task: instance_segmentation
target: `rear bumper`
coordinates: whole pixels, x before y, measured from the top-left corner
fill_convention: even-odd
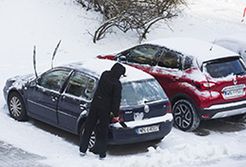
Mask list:
[[[125,128],[124,128],[117,124],[111,125],[110,130],[109,142],[108,143],[112,145],[127,144],[135,143],[153,140],[160,139],[166,136],[171,130],[173,121],[172,114],[167,113],[165,116],[144,120],[138,121],[128,122],[125,124],[129,127]],[[159,131],[155,132],[148,133],[142,134],[138,134],[137,131],[140,128],[144,127],[155,126],[155,125],[159,126]]]
[[[209,118],[212,119],[228,117],[230,116],[242,114],[246,113],[246,100],[242,100],[244,101],[233,102],[224,104],[213,105],[208,108],[206,108],[202,109],[202,115],[209,115]]]

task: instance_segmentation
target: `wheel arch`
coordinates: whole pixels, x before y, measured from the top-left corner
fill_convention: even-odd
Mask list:
[[[19,90],[15,88],[13,88],[9,90],[7,94],[7,101],[9,98],[10,94],[14,93],[14,92],[18,93],[21,97],[25,104],[26,106],[26,101],[25,100],[23,91]]]
[[[171,99],[172,107],[175,103],[176,102],[181,99],[185,99],[189,101],[196,107],[196,104],[194,100],[188,95],[179,93],[180,94],[177,94]]]
[[[200,122],[201,118],[200,113],[197,108],[197,106],[194,102],[194,100],[190,97],[184,94],[179,94],[174,97],[176,98],[173,98],[171,102],[172,102],[172,107],[174,110],[175,105],[179,100],[183,100],[183,101],[185,100],[189,102],[191,104],[189,105],[193,105],[190,107],[193,107],[193,111],[196,116],[194,117],[193,122],[190,128],[183,131],[192,131],[196,129],[200,124]],[[173,112],[174,114],[174,111]]]
[[[21,90],[14,88],[13,88],[8,91],[6,100],[8,104],[8,102],[10,94],[14,93],[14,92],[19,94],[21,96],[23,103],[24,101],[24,106],[26,110],[27,116],[28,114],[28,109],[27,100],[24,95],[24,92]]]
[[[21,121],[27,121],[28,119],[28,113],[27,115],[28,111],[27,113],[26,98],[25,100],[24,96],[23,92],[18,90],[19,89],[12,88],[14,89],[9,90],[7,94],[7,104],[9,112],[11,116],[12,117],[16,120]],[[15,116],[11,115],[10,110],[10,106],[9,108],[11,95],[15,96],[17,95],[20,100],[20,102],[22,105],[21,114],[20,112],[19,116],[13,117]]]
[[[194,107],[196,113],[199,117],[200,119],[201,117],[201,113],[200,115],[199,108],[198,109],[197,104],[195,100],[192,100],[194,99],[189,96],[190,95],[182,94],[181,93],[176,95],[171,99],[172,109],[173,107],[173,106],[178,100],[183,99],[188,100],[190,103],[191,101],[191,103]]]

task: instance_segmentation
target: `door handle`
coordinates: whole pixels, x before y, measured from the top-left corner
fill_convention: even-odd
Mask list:
[[[82,110],[86,110],[88,107],[89,106],[85,103],[86,104],[80,104],[80,109]]]

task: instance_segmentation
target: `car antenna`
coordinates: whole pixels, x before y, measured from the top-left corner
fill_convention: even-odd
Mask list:
[[[51,67],[53,70],[53,62],[56,54],[61,42],[61,40],[59,40],[58,44],[57,44],[52,56]]]
[[[34,44],[33,55],[33,65],[36,78],[38,78],[36,67],[36,47]]]

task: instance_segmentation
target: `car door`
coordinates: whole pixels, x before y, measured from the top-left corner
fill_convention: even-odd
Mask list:
[[[40,78],[36,81],[38,82],[34,86],[30,86],[27,91],[27,96],[28,110],[30,114],[31,115],[35,118],[48,123],[55,125],[57,125],[57,108],[58,100],[60,96],[60,92],[63,88],[65,82],[69,75],[71,70],[67,69],[53,69],[49,71],[40,76]]]
[[[155,66],[157,63],[157,58],[161,52],[161,48],[158,46],[147,44],[143,44],[145,45],[140,45],[130,49],[126,51],[121,53],[122,54],[118,56],[120,57],[124,57],[126,63],[132,66],[142,70],[146,72],[150,72],[153,66]]]
[[[175,89],[177,89],[177,85],[182,77],[183,75],[183,73],[181,69],[182,67],[181,63],[182,61],[182,54],[179,53],[174,51],[163,48],[163,50],[158,59],[158,61],[157,66],[150,71],[150,74],[154,76],[158,81],[167,93],[168,97],[172,97],[172,95],[176,92]]]
[[[59,126],[64,129],[74,133],[78,132],[77,131],[77,122],[80,117],[84,117],[87,116],[88,110],[89,107],[95,90],[96,84],[96,78],[90,76],[84,73],[80,72],[74,72],[70,78],[66,87],[64,91],[59,99],[58,108],[58,118]]]

